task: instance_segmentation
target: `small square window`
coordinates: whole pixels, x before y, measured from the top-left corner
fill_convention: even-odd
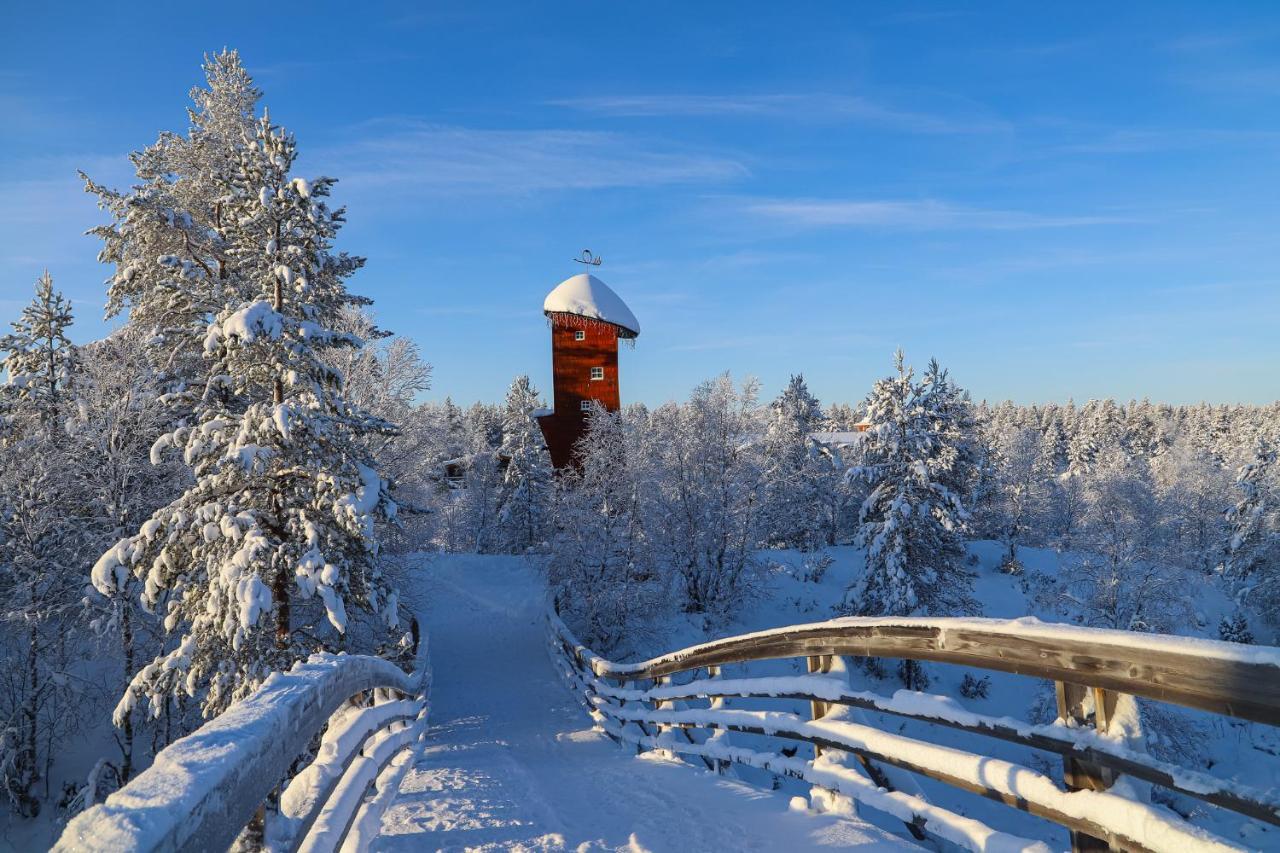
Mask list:
[[[580,401],[580,409],[585,412],[591,410],[592,401],[588,399],[584,399]]]
[[[584,341],[586,336],[585,330],[576,330],[574,333],[574,341]]]
[[[604,367],[592,367],[590,370],[590,380],[604,380]]]

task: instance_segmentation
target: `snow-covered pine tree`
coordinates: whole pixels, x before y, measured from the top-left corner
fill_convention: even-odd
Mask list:
[[[1171,568],[1164,559],[1154,486],[1146,461],[1129,458],[1120,446],[1114,446],[1096,459],[1092,471],[1083,477],[1085,510],[1080,531],[1075,543],[1078,553],[1064,563],[1060,575],[1064,614],[1092,626],[1123,630],[1172,632],[1182,628],[1191,617],[1179,570]]]
[[[861,415],[846,403],[832,403],[824,412],[819,429],[823,431],[840,432],[853,430]]]
[[[39,414],[43,427],[54,432],[61,432],[61,417],[77,367],[78,352],[65,331],[74,322],[70,304],[62,294],[54,289],[52,276],[47,271],[37,280],[35,297],[22,311],[20,319],[12,323],[12,332],[0,338],[0,351],[9,353],[0,364],[17,398]]]
[[[425,490],[440,495],[448,494],[452,489],[450,481],[450,470],[456,471],[461,462],[466,449],[467,436],[464,412],[447,396],[443,403],[424,403],[419,407],[427,426],[427,443],[423,449],[422,474],[425,481],[422,485]],[[437,519],[442,524],[444,519]]]
[[[986,503],[990,518],[988,525],[1004,546],[1005,554],[1001,562],[1001,570],[1011,574],[1021,574],[1022,566],[1017,553],[1018,545],[1037,545],[1035,537],[1048,513],[1053,477],[1050,461],[1042,453],[1042,437],[1035,429],[1015,427],[1003,431],[994,437],[992,452],[993,458],[992,495]]]
[[[1238,602],[1255,609],[1271,626],[1280,627],[1280,490],[1277,486],[1277,452],[1273,443],[1264,437],[1257,441],[1252,459],[1240,467],[1235,481],[1239,499],[1226,513],[1229,535],[1222,571],[1235,588]]]
[[[1069,436],[1067,449],[1068,461],[1068,473],[1074,476],[1088,472],[1102,449],[1100,438],[1095,431],[1097,425],[1094,416],[1098,405],[1098,401],[1090,400],[1081,409],[1074,421],[1074,427]]]
[[[466,448],[459,462],[463,469],[462,486],[450,508],[451,528],[448,536],[449,546],[455,550],[491,553],[500,550],[499,501],[502,491],[502,481],[497,448],[494,443],[485,407],[477,405],[468,410],[466,417]]]
[[[428,410],[416,404],[416,396],[430,388],[432,367],[422,359],[420,348],[411,339],[378,329],[371,311],[352,307],[342,311],[336,331],[352,333],[367,343],[362,348],[344,347],[328,352],[325,360],[344,377],[344,395],[351,404],[399,427],[394,433],[378,432],[361,440],[385,478],[392,482],[401,508],[397,525],[383,526],[378,532],[385,551],[419,550],[429,537],[430,513],[416,511],[430,506],[436,486],[431,481],[437,432]]]
[[[1220,621],[1218,629],[1219,639],[1229,642],[1248,644],[1254,643],[1254,637],[1250,630],[1246,616],[1241,611],[1237,610],[1228,616],[1224,616]]]
[[[263,116],[221,187],[216,239],[235,262],[235,291],[253,293],[253,299],[223,308],[207,328],[202,349],[209,365],[193,422],[161,437],[152,449],[153,459],[170,447],[180,448],[196,479],[193,487],[101,557],[91,573],[95,587],[105,595],[117,594],[131,574],[143,581],[142,602],[161,613],[166,631],[179,635],[175,645],[137,673],[117,708],[117,719],[144,696],[158,715],[175,693],[198,696],[205,714],[214,714],[254,690],[269,673],[286,669],[319,647],[343,646],[351,609],[367,612],[391,629],[396,625],[397,601],[381,570],[373,523],[394,516],[396,508],[361,439],[393,426],[351,405],[343,395],[343,378],[325,362],[329,348],[363,345],[355,335],[331,331],[343,309],[367,302],[347,292],[344,282],[364,261],[329,249],[343,221],[343,211],[325,204],[334,179],[306,180],[289,175],[297,152],[294,139]]]
[[[555,533],[551,541],[548,579],[561,614],[583,640],[608,653],[616,652],[624,641],[637,642],[651,626],[652,618],[669,600],[664,576],[652,567],[643,526],[641,456],[633,442],[636,436],[627,430],[622,416],[596,405],[587,416],[587,431],[576,446],[580,468],[570,470],[558,479],[559,494],[556,502]]]
[[[544,544],[551,508],[553,475],[549,456],[541,429],[533,415],[541,406],[537,392],[527,376],[516,377],[509,388],[503,413],[502,438],[498,456],[507,463],[502,475],[499,517],[505,549],[515,553],[523,553]]]
[[[260,95],[235,51],[224,51],[204,60],[207,88],[193,88],[187,136],[164,132],[153,145],[130,155],[139,182],[127,192],[115,191],[80,173],[88,190],[113,220],[89,231],[104,241],[98,260],[115,265],[115,273],[108,281],[108,317],[128,311],[130,325],[148,332],[148,347],[174,410],[174,421],[188,417],[204,384],[206,365],[200,354],[207,325],[226,307],[254,298],[254,277],[239,270],[241,261],[256,264],[256,257],[239,254],[226,240],[235,223],[231,219],[228,180],[255,137],[255,108]]]
[[[817,545],[822,538],[819,534],[823,478],[831,479],[835,468],[831,455],[810,436],[821,424],[823,416],[819,402],[809,391],[802,375],[792,375],[786,388],[769,407],[763,441],[764,517],[762,522],[766,539],[770,544],[808,549]]]
[[[149,449],[155,437],[167,429],[173,410],[161,401],[160,384],[141,340],[146,334],[128,324],[108,337],[84,346],[76,394],[80,412],[74,424],[74,455],[65,460],[90,487],[90,523],[96,555],[141,524],[154,511],[180,495],[189,482],[189,473],[178,459],[158,466],[149,464]],[[137,671],[138,662],[154,653],[160,642],[158,626],[145,614],[137,595],[138,580],[130,578],[129,588],[110,598],[88,594],[90,626],[98,637],[119,650],[111,665],[120,667],[118,688],[123,692]],[[131,779],[135,762],[136,715],[125,714],[115,739],[120,752],[119,761],[103,766],[123,784]]]
[[[78,602],[87,537],[87,486],[68,459],[71,449],[65,423],[74,407],[71,395],[79,365],[78,352],[66,333],[73,320],[69,303],[55,288],[47,271],[36,283],[36,296],[12,325],[13,332],[0,338],[0,370],[7,374],[5,428],[0,433],[0,613],[0,689],[0,787],[18,814],[32,817],[41,810],[36,784],[47,776],[57,745],[75,734],[85,702],[77,695],[81,682],[68,678],[78,657],[71,628],[79,619]]]
[[[1054,404],[1045,408],[1040,424],[1042,450],[1041,453],[1053,474],[1059,475],[1066,471],[1069,464],[1067,448],[1068,440],[1063,424],[1061,409]]]
[[[755,557],[760,527],[761,461],[757,444],[751,438],[760,435],[756,404],[759,384],[750,379],[738,390],[727,373],[699,385],[685,406],[665,405],[653,411],[644,443],[646,476],[653,478],[644,525],[661,560],[673,569],[680,585],[678,593],[687,612],[713,615],[736,603],[750,584],[757,565]]]
[[[971,593],[973,577],[964,567],[964,532],[968,517],[965,501],[973,475],[968,401],[935,361],[918,384],[901,351],[895,353],[895,374],[876,382],[866,404],[869,426],[863,446],[863,463],[849,474],[866,479],[872,490],[860,510],[857,543],[866,549],[866,573],[847,593],[842,612],[864,615],[965,615],[978,609]],[[903,680],[912,689],[921,689],[927,682],[919,665],[909,662],[900,667]]]
[[[1159,440],[1157,418],[1157,414],[1149,399],[1144,398],[1141,402],[1130,401],[1124,412],[1123,441],[1129,456],[1148,459],[1159,455],[1164,449]]]

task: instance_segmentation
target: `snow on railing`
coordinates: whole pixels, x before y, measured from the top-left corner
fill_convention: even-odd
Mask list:
[[[274,851],[330,851],[345,844],[360,850],[373,834],[425,729],[430,678],[425,637],[421,637],[412,674],[383,659],[363,655],[315,654],[286,673],[273,674],[254,694],[160,752],[151,766],[127,785],[70,822],[54,847],[54,851],[226,851],[259,815],[263,820],[261,844]],[[286,782],[291,767],[321,732],[320,746],[311,764]],[[283,784],[277,813],[266,814],[262,804]]]
[[[635,664],[612,663],[581,644],[553,611],[548,618],[553,658],[600,728],[620,743],[697,757],[710,767],[736,763],[811,782],[818,798],[841,795],[903,820],[918,838],[929,834],[972,850],[1044,848],[1042,844],[1003,833],[925,801],[916,791],[894,790],[884,766],[937,780],[1051,820],[1071,830],[1073,849],[1113,848],[1168,851],[1241,849],[1167,810],[1109,790],[1119,774],[1135,778],[1280,826],[1280,791],[1262,791],[1153,758],[1124,741],[1133,695],[1280,726],[1280,649],[1043,623],[1036,620],[846,618],[770,630],[705,643]],[[1046,679],[1056,684],[1059,720],[1052,726],[972,713],[948,697],[902,690],[889,697],[850,689],[845,679],[832,676],[833,662],[844,656],[940,661]],[[858,712],[873,711],[994,738],[1063,756],[1065,785],[1029,767],[874,728]],[[719,674],[725,665],[794,657],[806,657],[811,675],[726,679]],[[816,759],[799,758],[795,747],[769,753],[728,744],[725,732],[738,732],[812,744]],[[808,700],[810,718],[787,712],[726,709],[726,698]],[[710,705],[691,709],[686,703],[702,699]],[[856,765],[843,764],[841,755],[854,756]]]

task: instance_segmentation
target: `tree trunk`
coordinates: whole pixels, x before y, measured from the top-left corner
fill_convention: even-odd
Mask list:
[[[18,794],[20,798],[19,808],[24,815],[33,817],[39,814],[39,803],[30,793],[38,779],[39,695],[40,691],[37,647],[39,639],[37,629],[32,627],[29,634],[30,646],[27,660],[29,687],[27,702],[24,710],[25,722],[21,755],[19,762],[19,776],[22,787]]]
[[[276,649],[283,651],[288,648],[291,631],[291,610],[289,594],[290,571],[288,566],[280,562],[276,567],[272,588],[272,594],[276,604]],[[273,502],[279,527],[283,531],[283,498],[280,492],[280,486],[277,481]],[[277,274],[274,282],[273,307],[278,312],[283,312],[283,290],[280,278]],[[274,382],[273,393],[274,404],[278,406],[283,403],[283,379],[277,374]],[[280,235],[279,222],[276,226],[276,237],[278,242]]]
[[[130,606],[127,601],[122,601],[122,648],[124,660],[124,689],[128,689],[134,673],[134,638]],[[122,736],[120,745],[122,756],[120,775],[120,785],[127,784],[132,775],[133,763],[134,730],[132,716],[132,709],[126,712],[121,728]]]

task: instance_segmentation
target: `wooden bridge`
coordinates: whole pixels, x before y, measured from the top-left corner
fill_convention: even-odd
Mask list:
[[[471,588],[460,570],[427,625],[453,632],[439,662],[476,653],[439,683],[431,708],[455,702],[446,689],[473,697],[451,715],[472,725],[478,704],[507,705],[485,737],[514,733],[501,749],[557,756],[560,774],[544,785],[543,799],[574,775],[591,778],[573,797],[600,796],[591,812],[616,811],[629,821],[627,785],[671,786],[672,774],[711,791],[735,764],[810,788],[812,803],[857,821],[853,805],[888,816],[896,836],[868,827],[858,837],[872,846],[910,846],[931,838],[972,850],[1048,850],[1047,844],[932,803],[912,780],[928,779],[979,795],[1069,829],[1072,848],[1171,851],[1244,849],[1166,808],[1133,796],[1120,779],[1137,780],[1279,827],[1280,791],[1253,789],[1146,755],[1121,737],[1136,697],[1274,726],[1280,724],[1280,649],[1013,620],[965,619],[842,619],[727,638],[630,665],[605,660],[580,643],[552,611],[541,617],[551,661],[538,663],[537,602],[518,601],[529,589],[516,588],[499,604]],[[69,824],[54,849],[66,851],[220,850],[237,843],[279,850],[435,849],[446,845],[440,820],[422,815],[423,785],[405,781],[470,749],[479,729],[456,725],[449,749],[433,753],[427,733],[429,674],[425,641],[406,670],[367,656],[320,655],[267,682],[258,693],[160,753],[150,769]],[[842,673],[855,658],[911,659],[996,671],[1053,682],[1059,720],[1043,725],[972,713],[947,697],[905,692],[884,696],[851,689]],[[870,724],[872,713],[1027,747],[1063,762],[1063,782],[1031,767]],[[604,776],[602,752],[582,753],[579,736],[545,730],[573,724],[557,714],[553,697],[578,698],[598,731],[636,751],[686,758],[694,767],[633,761],[618,749]],[[471,784],[511,784],[500,773],[454,774],[457,803]],[[755,675],[760,661],[802,659],[807,674]],[[776,798],[748,800],[720,789],[729,807],[764,812]],[[731,834],[684,841],[686,849],[734,844]],[[762,825],[794,819],[785,809],[761,815]],[[490,832],[487,846],[514,846],[511,836]],[[755,829],[732,817],[733,829],[744,841]],[[503,832],[537,819],[502,819]],[[568,689],[553,684],[551,670],[559,673]],[[520,790],[505,800],[519,810]],[[484,809],[502,799],[488,792]]]

